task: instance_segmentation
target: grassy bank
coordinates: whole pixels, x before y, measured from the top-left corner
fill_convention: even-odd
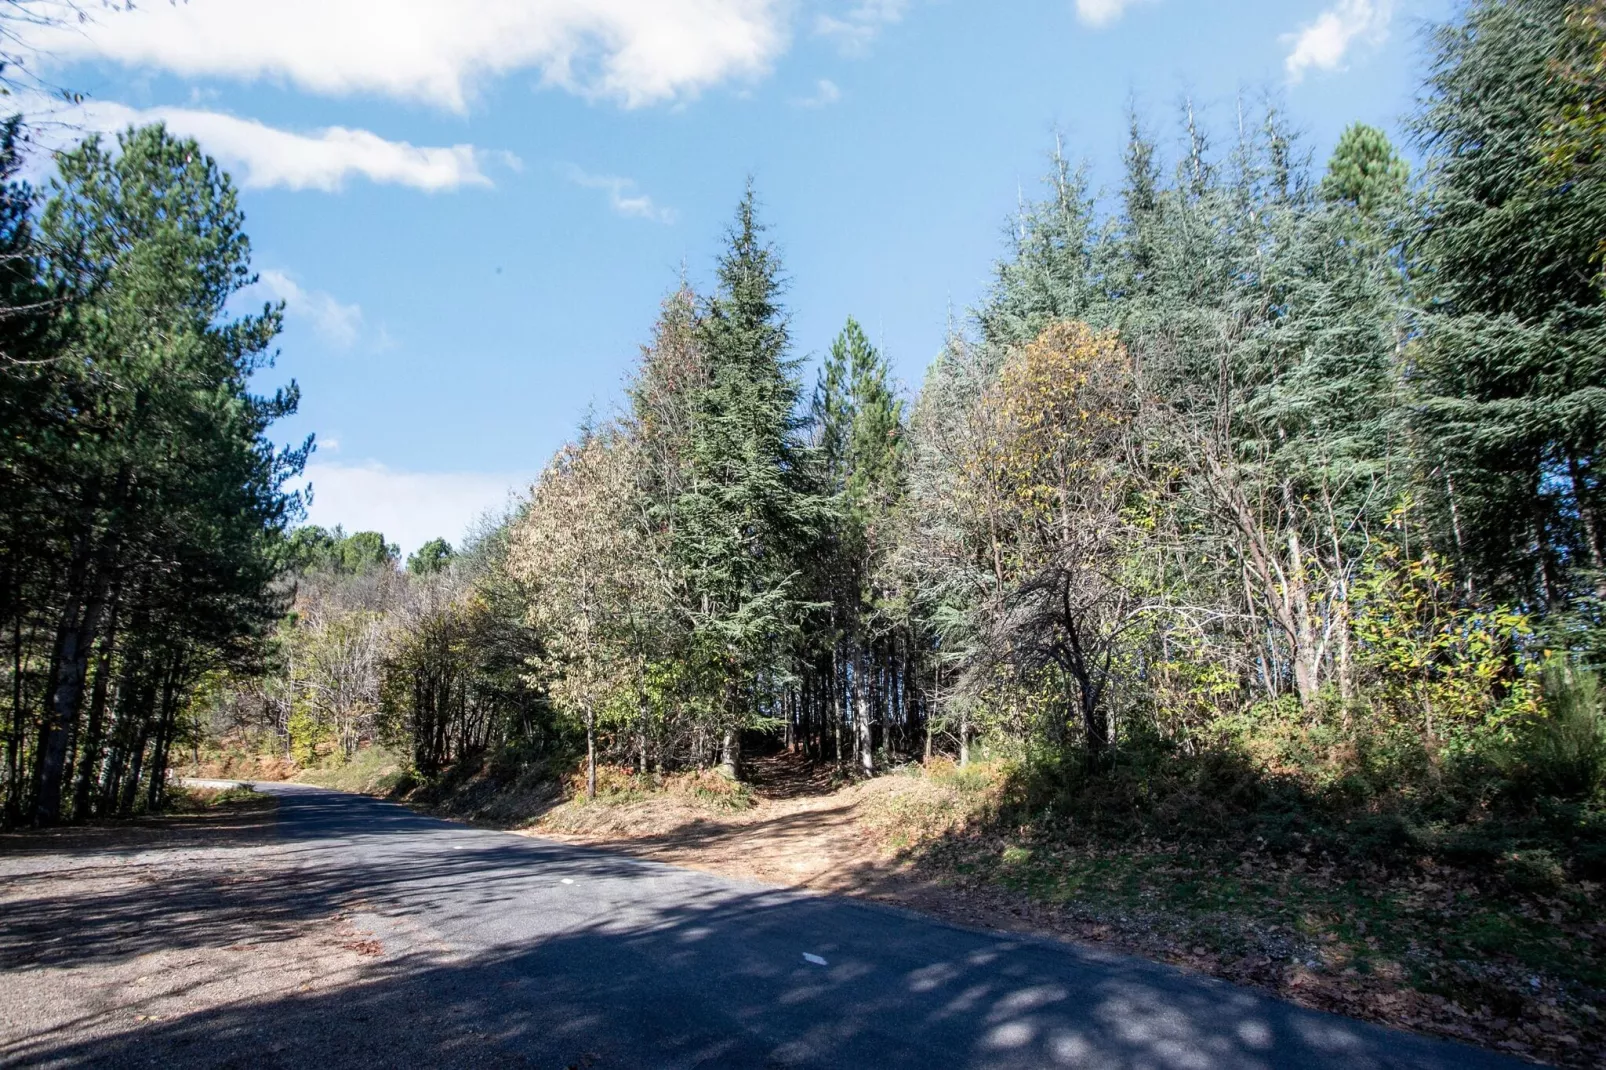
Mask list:
[[[1255,776],[1217,753],[1150,766],[1137,763],[1089,774],[1073,762],[998,760],[960,769],[943,762],[908,776],[908,788],[867,798],[863,821],[912,864],[958,887],[1026,898],[1070,931],[1263,987],[1308,1004],[1458,1037],[1520,1054],[1573,1065],[1600,1065],[1606,1046],[1599,1009],[1606,986],[1606,932],[1598,866],[1602,814],[1587,802],[1484,803],[1452,819],[1441,809],[1325,796],[1294,777]]]
[[[297,770],[289,779],[295,782],[363,794],[386,796],[403,795],[418,783],[401,758],[385,747],[375,745],[358,748],[349,759],[338,761],[327,760],[321,765]]]

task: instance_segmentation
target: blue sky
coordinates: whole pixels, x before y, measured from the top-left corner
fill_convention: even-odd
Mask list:
[[[102,11],[93,23],[35,35],[36,63],[49,80],[88,94],[83,108],[50,110],[56,119],[92,130],[160,117],[216,155],[239,181],[261,281],[251,299],[284,298],[289,316],[273,381],[294,377],[304,389],[301,414],[277,430],[286,442],[315,431],[313,521],[381,530],[408,549],[437,534],[456,540],[472,519],[530,480],[588,410],[612,407],[662,299],[682,272],[705,284],[725,225],[750,173],[785,261],[796,355],[812,362],[851,313],[862,321],[912,391],[939,345],[951,310],[962,316],[983,292],[1021,188],[1031,196],[1058,130],[1068,155],[1088,162],[1096,185],[1113,182],[1130,99],[1170,146],[1181,100],[1190,97],[1225,140],[1240,98],[1280,100],[1320,162],[1349,121],[1366,120],[1399,136],[1421,82],[1423,27],[1453,13],[1449,0],[312,0],[144,0],[132,12]]]

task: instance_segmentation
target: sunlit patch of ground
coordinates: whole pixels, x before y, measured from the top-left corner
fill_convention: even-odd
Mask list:
[[[1427,865],[1412,873],[1343,873],[1320,856],[1277,858],[1251,851],[1233,855],[1144,843],[1077,845],[1006,834],[977,818],[989,802],[985,772],[892,776],[851,784],[784,754],[752,763],[748,772],[757,800],[753,808],[729,813],[664,796],[624,801],[572,802],[545,812],[527,832],[549,838],[603,845],[642,857],[764,883],[877,899],[970,925],[1095,941],[1267,990],[1303,1005],[1446,1036],[1561,1065],[1606,1066],[1606,1029],[1599,1008],[1606,938],[1597,889],[1515,901],[1489,898],[1469,874]]]
[[[214,806],[218,792],[197,792],[186,813],[85,827],[0,835],[0,1063],[50,1064],[55,1049],[152,1028],[181,1018],[330,992],[362,980],[385,951],[351,912],[309,918],[291,907],[264,909],[264,890],[294,879],[292,861],[275,834],[273,800],[238,792]],[[252,1041],[268,1052],[274,1040],[266,1036]]]

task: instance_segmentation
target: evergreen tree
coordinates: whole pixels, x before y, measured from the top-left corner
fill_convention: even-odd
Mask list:
[[[1560,0],[1478,1],[1461,21],[1438,32],[1429,101],[1415,131],[1428,156],[1427,204],[1412,252],[1421,264],[1422,340],[1414,370],[1418,419],[1434,480],[1441,538],[1480,592],[1537,607],[1559,607],[1606,571],[1606,515],[1602,515],[1601,428],[1606,426],[1606,302],[1595,282],[1598,244],[1606,228],[1606,201],[1591,182],[1574,183],[1552,166],[1545,153],[1548,123],[1566,108],[1573,89],[1555,74],[1554,57],[1567,51],[1567,5]]]
[[[407,559],[406,568],[410,574],[424,576],[432,575],[445,570],[456,556],[451,544],[442,538],[436,538],[425,543]]]
[[[280,533],[301,503],[283,487],[300,470],[310,446],[278,451],[264,437],[273,421],[296,410],[294,385],[267,397],[251,393],[252,377],[270,363],[269,348],[280,327],[280,309],[232,319],[224,314],[229,297],[251,281],[248,244],[232,184],[196,146],[154,126],[121,134],[114,154],[96,137],[57,157],[57,176],[37,229],[48,252],[42,266],[56,298],[52,327],[61,360],[7,366],[7,396],[27,395],[35,432],[22,465],[49,508],[35,547],[42,570],[12,611],[19,640],[13,669],[19,685],[31,661],[38,665],[39,722],[30,790],[35,821],[55,822],[69,800],[80,816],[94,796],[125,810],[143,785],[151,806],[161,801],[167,758],[189,690],[203,674],[223,666],[254,666],[282,604],[273,584],[281,556]],[[12,693],[14,718],[25,706],[20,685]],[[91,792],[91,769],[103,777],[100,793]],[[10,770],[12,799],[24,788]]]
[[[1409,168],[1382,131],[1363,123],[1354,123],[1344,131],[1333,153],[1321,185],[1321,192],[1325,199],[1352,205],[1364,215],[1371,216],[1399,205],[1405,196],[1409,179]]]
[[[894,395],[885,358],[869,341],[857,321],[850,317],[831,347],[822,368],[814,402],[824,479],[836,502],[836,519],[821,577],[833,610],[834,665],[839,704],[854,711],[855,746],[862,770],[873,772],[872,682],[880,676],[875,663],[878,643],[895,623],[890,619],[885,576],[894,539],[893,514],[903,498],[904,415],[902,402]]]
[[[780,298],[780,264],[757,219],[754,192],[748,186],[718,265],[718,286],[697,326],[697,343],[706,365],[707,384],[698,396],[689,442],[690,483],[680,497],[675,551],[686,572],[694,598],[693,617],[696,634],[723,663],[725,676],[718,727],[725,770],[738,774],[740,731],[772,705],[776,672],[792,646],[799,609],[799,554],[825,515],[826,504],[814,485],[797,413],[799,390]]]

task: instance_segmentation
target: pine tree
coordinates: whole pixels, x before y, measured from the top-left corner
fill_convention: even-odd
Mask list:
[[[870,682],[879,676],[875,660],[876,638],[892,624],[884,617],[885,599],[877,581],[883,581],[893,537],[891,516],[903,497],[903,405],[893,391],[886,359],[871,343],[856,320],[850,318],[826,355],[814,401],[824,479],[836,501],[834,537],[821,568],[826,598],[832,603],[835,664],[844,669],[836,674],[839,689],[851,686],[856,748],[862,770],[873,772]],[[840,706],[851,705],[846,692],[839,695]]]
[[[1364,215],[1371,216],[1400,204],[1405,196],[1409,180],[1409,168],[1382,131],[1363,123],[1354,123],[1344,131],[1333,153],[1321,185],[1322,196],[1328,200],[1348,204],[1356,208]]]

